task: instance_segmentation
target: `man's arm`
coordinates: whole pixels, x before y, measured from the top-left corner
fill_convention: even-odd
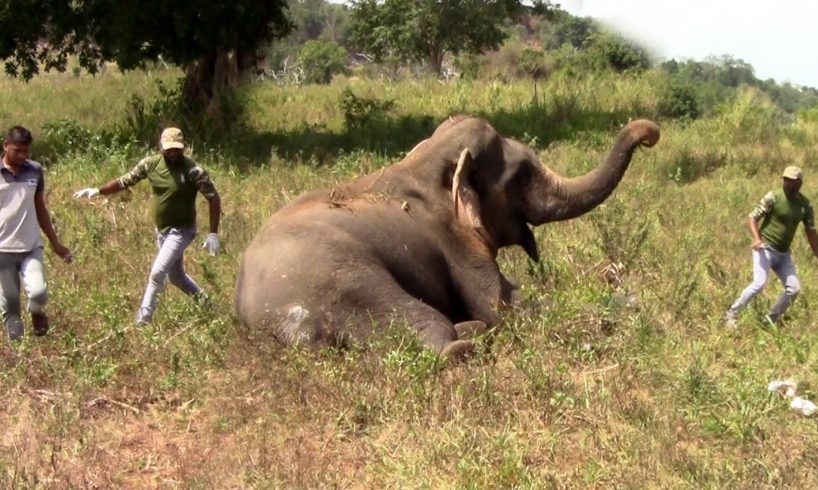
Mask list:
[[[192,165],[189,169],[189,175],[197,190],[208,200],[209,206],[210,231],[202,247],[209,249],[211,255],[216,256],[219,252],[221,246],[218,234],[221,211],[221,201],[218,193],[214,185],[206,171],[191,161]]]
[[[218,194],[209,198],[208,199],[209,208],[210,228],[210,233],[217,234],[219,229],[221,210],[221,203],[220,198]]]
[[[760,250],[764,245],[761,237],[758,223],[763,218],[771,211],[775,203],[775,192],[768,192],[761,200],[749,215],[748,224],[752,235],[753,241],[752,246],[753,250]]]
[[[99,188],[99,193],[102,195],[109,195],[117,193],[125,188],[121,183],[120,179],[114,179]]]
[[[760,250],[763,246],[763,242],[761,237],[759,228],[758,223],[759,219],[752,216],[748,217],[748,224],[752,235],[753,241],[752,246],[753,250]]]
[[[40,227],[48,239],[55,253],[69,263],[72,257],[70,250],[61,243],[54,229],[50,218],[50,214],[47,208],[43,191],[37,191],[34,195],[34,199],[37,218]]]
[[[127,187],[132,186],[146,178],[150,170],[150,159],[146,158],[141,161],[128,173],[117,179],[112,180],[98,188],[88,188],[80,190],[74,194],[74,198],[92,198],[97,195],[110,195],[121,191]]]
[[[818,259],[818,233],[816,233],[816,229],[814,217],[814,211],[812,205],[808,204],[806,207],[803,218],[803,222],[806,236],[814,256]]]
[[[815,229],[806,229],[805,227],[805,232],[810,246],[815,257],[818,258],[818,234]]]
[[[197,189],[208,201],[209,205],[210,227],[210,233],[217,234],[219,228],[221,209],[221,204],[220,197],[214,185],[207,172],[191,161],[192,166],[189,170],[189,176]]]

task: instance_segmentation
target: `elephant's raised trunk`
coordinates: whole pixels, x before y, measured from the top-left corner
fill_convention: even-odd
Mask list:
[[[660,132],[656,124],[648,120],[639,120],[629,123],[620,133],[612,149],[603,163],[583,176],[576,178],[563,178],[545,169],[548,194],[543,215],[543,223],[570,219],[582,215],[602,203],[615,189],[628,167],[635,149],[638,145],[652,146],[659,140]]]

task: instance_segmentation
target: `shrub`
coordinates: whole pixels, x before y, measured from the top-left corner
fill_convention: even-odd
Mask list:
[[[375,122],[385,119],[386,113],[392,109],[395,101],[390,99],[382,100],[355,95],[348,87],[342,93],[341,105],[347,127],[352,128],[360,128],[365,127]]]
[[[186,104],[182,96],[182,85],[184,80],[180,79],[175,86],[168,86],[161,82],[157,82],[159,94],[155,99],[147,101],[141,96],[133,94],[126,109],[124,124],[118,125],[117,132],[121,138],[138,141],[155,147],[162,128],[172,126],[181,128],[189,138],[195,136],[201,140],[214,142],[229,140],[234,131],[241,128],[245,108],[243,99],[238,92],[233,91],[219,93],[211,109],[205,110],[200,107],[191,107]]]
[[[474,80],[478,79],[481,69],[485,62],[484,57],[482,56],[471,53],[463,53],[453,60],[453,66],[458,70],[461,79]]]
[[[330,82],[335,74],[342,73],[346,70],[346,64],[348,53],[344,48],[333,42],[321,40],[312,40],[305,43],[299,52],[298,58],[303,68],[306,82],[311,83],[326,84]]]
[[[610,68],[616,71],[621,72],[628,70],[635,70],[639,71],[644,70],[650,67],[650,60],[647,52],[641,47],[630,41],[620,36],[612,34],[599,34],[591,37],[589,50],[598,68]]]
[[[546,79],[553,70],[553,66],[544,51],[527,48],[520,54],[519,61],[519,69],[525,75],[534,79]]]
[[[687,84],[672,82],[669,86],[661,101],[659,109],[662,116],[676,119],[689,120],[696,120],[700,115],[698,104],[695,96],[693,87]]]
[[[786,120],[784,113],[770,99],[765,93],[755,89],[748,88],[739,92],[737,100],[733,103],[722,105],[718,119],[725,134],[725,139],[731,140],[735,143],[764,142],[770,142],[777,141]]]

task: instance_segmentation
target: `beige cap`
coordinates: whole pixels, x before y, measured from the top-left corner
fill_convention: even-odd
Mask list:
[[[172,148],[185,149],[184,136],[181,130],[177,128],[171,127],[165,129],[162,133],[160,139],[160,147],[162,151]]]
[[[796,180],[802,180],[803,176],[803,172],[799,167],[795,166],[789,166],[785,168],[785,169],[782,175],[785,178]]]

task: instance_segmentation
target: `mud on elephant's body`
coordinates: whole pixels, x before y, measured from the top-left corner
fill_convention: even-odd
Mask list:
[[[499,307],[510,299],[512,287],[498,268],[496,257],[499,248],[519,244],[534,260],[538,259],[537,245],[529,226],[576,217],[594,208],[609,196],[623,176],[637,145],[653,145],[659,138],[658,126],[647,120],[634,121],[620,132],[608,157],[598,168],[579,178],[564,179],[543,166],[530,148],[515,140],[504,138],[485,120],[461,116],[447,120],[401,162],[336,188],[308,193],[281,209],[269,219],[244,253],[236,287],[236,309],[240,320],[248,326],[269,328],[282,343],[326,346],[366,337],[373,329],[392,321],[404,321],[413,326],[429,346],[443,355],[459,356],[471,350],[468,334],[497,322]]]

